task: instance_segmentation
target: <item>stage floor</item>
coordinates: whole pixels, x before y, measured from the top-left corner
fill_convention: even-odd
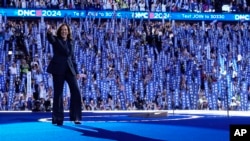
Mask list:
[[[22,112],[18,111],[14,112],[8,111],[0,111],[0,141],[47,141],[45,140],[54,141],[130,141],[229,141],[229,126],[232,124],[250,124],[250,112],[229,111],[225,111],[181,110],[174,111],[103,111],[83,112],[83,119],[81,125],[74,125],[74,123],[69,120],[68,111],[65,111],[65,120],[63,126],[51,125],[51,112]]]

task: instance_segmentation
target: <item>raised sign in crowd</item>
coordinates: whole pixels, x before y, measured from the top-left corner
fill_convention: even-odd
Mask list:
[[[0,110],[18,110],[51,111],[53,100],[53,87],[51,74],[47,73],[46,69],[53,54],[52,46],[47,41],[46,33],[48,28],[52,27],[54,34],[61,23],[66,23],[70,25],[73,36],[78,69],[82,76],[78,81],[82,97],[82,110],[172,110],[176,109],[203,110],[233,110],[246,111],[250,110],[250,43],[249,26],[247,22],[241,21],[232,23],[212,22],[195,22],[167,20],[153,21],[142,19],[138,20],[114,17],[110,19],[103,20],[88,16],[83,19],[72,19],[68,17],[56,20],[42,18],[29,20],[16,20],[0,15]],[[64,109],[67,110],[69,106],[70,92],[66,82],[63,93],[64,97]]]

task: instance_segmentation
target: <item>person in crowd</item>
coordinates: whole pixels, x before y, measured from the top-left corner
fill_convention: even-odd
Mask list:
[[[230,107],[229,106],[230,110],[238,110],[239,107],[240,109],[240,99],[239,95],[236,95],[231,98]]]
[[[19,79],[21,79],[26,76],[30,68],[29,64],[28,64],[26,59],[22,59],[22,61],[20,67],[20,74],[21,78]]]
[[[63,107],[63,90],[65,80],[68,84],[70,89],[71,98],[70,96],[70,120],[75,122],[73,123],[77,124],[81,124],[80,120],[81,120],[82,117],[81,112],[81,96],[77,81],[78,78],[79,80],[79,75],[76,62],[74,57],[74,49],[72,37],[71,32],[69,25],[65,24],[61,24],[58,29],[56,35],[56,36],[52,34],[51,28],[48,29],[47,35],[48,41],[52,44],[53,48],[54,56],[53,56],[47,69],[47,72],[52,74],[53,78],[53,86],[54,90],[53,105],[52,122],[53,124],[62,125],[63,123],[64,118]]]
[[[39,86],[36,82],[36,79],[34,78],[32,78],[31,83],[32,95],[34,96],[32,96],[35,101],[38,101],[39,99]]]
[[[58,9],[58,2],[59,4],[58,0],[51,0],[51,9]]]
[[[17,66],[15,62],[13,62],[11,66],[9,68],[9,74],[12,75],[17,75]]]

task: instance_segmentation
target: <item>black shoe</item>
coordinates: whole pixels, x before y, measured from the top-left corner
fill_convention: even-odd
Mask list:
[[[62,126],[63,125],[63,121],[57,121],[57,126]]]
[[[52,124],[57,124],[57,123],[53,118],[52,120]]]
[[[75,124],[81,124],[81,122],[79,121],[74,121]]]
[[[52,118],[52,124],[57,124],[59,126],[63,125],[63,120],[62,119]]]

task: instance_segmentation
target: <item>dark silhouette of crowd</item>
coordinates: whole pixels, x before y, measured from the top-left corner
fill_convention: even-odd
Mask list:
[[[223,12],[221,11],[228,12],[235,12],[248,13],[250,9],[250,4],[249,0],[2,0],[2,7],[15,8],[32,8],[43,9],[41,8],[48,9],[76,9],[81,10],[79,9],[90,10],[120,10],[141,11],[147,11],[170,12],[168,11],[177,12]]]
[[[250,107],[250,62],[249,57],[250,47],[249,22],[214,22],[164,21],[137,20],[112,17],[112,19],[97,19],[88,16],[84,19],[72,19],[68,17],[56,20],[42,18],[29,20],[8,18],[0,20],[0,110],[18,110],[51,111],[53,100],[53,93],[52,76],[45,71],[53,54],[52,46],[47,42],[46,31],[51,27],[54,34],[61,23],[66,23],[70,25],[74,39],[75,53],[79,72],[81,72],[81,77],[78,81],[82,97],[82,110],[171,110],[175,109],[232,110],[248,111]],[[64,91],[64,109],[68,111],[70,95],[68,86],[65,82]]]

